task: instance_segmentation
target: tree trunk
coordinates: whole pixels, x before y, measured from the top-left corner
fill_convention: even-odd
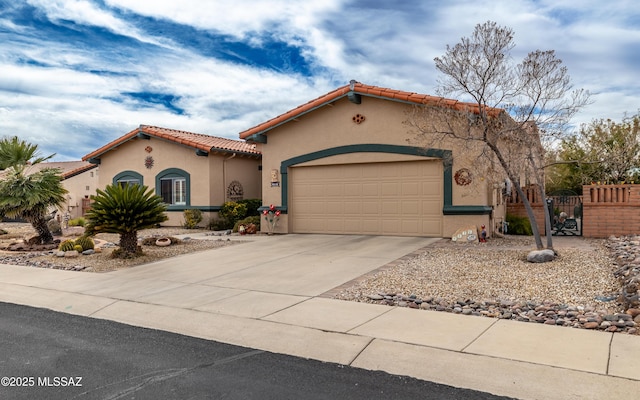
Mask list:
[[[515,188],[520,197],[521,198],[529,219],[533,235],[535,239],[537,249],[540,250],[544,248],[539,230],[538,229],[537,223],[533,209],[528,199],[525,195],[522,189],[519,184],[515,184]]]
[[[545,229],[547,245],[547,249],[553,249],[552,233],[551,226],[551,220],[548,205],[546,201],[546,195],[544,187],[545,186],[539,185],[540,190],[540,194],[542,197],[544,204]]]
[[[521,198],[529,219],[532,231],[536,244],[537,249],[540,250],[544,248],[533,209],[529,200],[525,195],[520,185],[520,181],[511,171],[508,164],[497,146],[486,139],[484,142],[493,151],[508,177],[514,184],[516,191]]]
[[[551,219],[548,205],[546,201],[546,193],[545,186],[544,169],[539,168],[536,163],[536,159],[533,155],[530,148],[528,158],[533,169],[535,175],[537,179],[538,185],[540,191],[540,195],[544,205],[544,213],[545,233],[547,244],[547,249],[553,249],[553,245],[551,225]]]
[[[121,250],[129,255],[135,255],[137,252],[137,245],[138,247],[137,238],[137,230],[132,232],[124,232],[120,233],[120,246]]]
[[[46,219],[42,216],[33,216],[27,219],[36,231],[40,239],[40,244],[48,244],[53,243],[54,239],[52,234],[48,227]]]

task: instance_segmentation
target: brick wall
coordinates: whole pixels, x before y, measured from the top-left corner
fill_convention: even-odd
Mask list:
[[[531,185],[523,188],[525,195],[530,202],[535,216],[539,232],[543,235],[545,234],[544,219],[544,204],[541,200],[538,187],[534,185]],[[507,213],[515,216],[528,218],[527,212],[522,201],[514,190],[510,198],[507,203]]]
[[[640,185],[630,184],[626,185],[583,185],[583,237],[604,238],[612,235],[617,236],[633,234],[640,234]]]
[[[640,234],[640,185],[630,184],[621,185],[583,185],[583,206],[582,233],[584,237],[599,238],[606,238],[612,235],[617,236],[635,234]],[[544,235],[544,205],[539,197],[535,187],[524,188],[525,194],[532,204],[540,232]],[[513,196],[507,205],[507,213],[523,217],[527,217],[526,211],[522,202],[517,196]]]

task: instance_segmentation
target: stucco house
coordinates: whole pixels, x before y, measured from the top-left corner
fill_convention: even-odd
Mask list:
[[[456,143],[444,140],[430,147],[411,144],[417,136],[405,122],[416,106],[433,105],[449,110],[477,110],[477,106],[443,98],[366,85],[352,82],[240,133],[240,138],[255,145],[262,154],[262,195],[264,207],[272,204],[282,212],[275,231],[281,233],[318,233],[450,237],[459,228],[470,225],[485,225],[490,233],[506,215],[501,185],[495,185],[496,179],[487,179],[473,167],[473,157],[461,151]]]
[[[145,125],[141,125],[117,139],[84,156],[83,160],[99,166],[100,172],[97,186],[102,189],[109,184],[141,184],[153,189],[168,205],[168,221],[163,224],[169,226],[180,226],[184,223],[183,212],[187,209],[198,209],[204,212],[204,222],[215,216],[225,201],[257,198],[261,198],[261,155],[255,145],[240,141],[196,133]]]

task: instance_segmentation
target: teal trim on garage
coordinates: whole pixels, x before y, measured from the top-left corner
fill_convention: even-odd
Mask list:
[[[446,205],[443,209],[443,214],[446,215],[488,215],[492,213],[493,209],[491,206],[478,206],[462,205],[458,206]]]
[[[350,145],[331,148],[298,156],[282,161],[280,169],[281,177],[281,187],[282,205],[276,208],[287,214],[288,208],[288,168],[303,163],[332,156],[345,154],[366,152],[402,154],[416,156],[435,158],[441,159],[443,163],[443,215],[489,215],[494,209],[490,206],[482,206],[464,205],[456,206],[452,205],[452,190],[453,184],[452,161],[452,151],[449,150],[396,145],[376,144],[361,144],[357,145]]]
[[[452,208],[452,152],[449,150],[425,148],[408,146],[381,144],[359,144],[355,145],[340,146],[306,154],[295,157],[282,161],[280,169],[281,177],[281,185],[282,207],[285,211],[288,207],[288,168],[302,163],[333,156],[345,154],[369,152],[372,153],[390,153],[435,158],[440,158],[443,162],[444,207]]]

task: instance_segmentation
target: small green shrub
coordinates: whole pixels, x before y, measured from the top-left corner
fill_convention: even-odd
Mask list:
[[[75,243],[74,240],[72,240],[68,239],[60,243],[58,250],[61,251],[70,251],[74,250]]]
[[[231,229],[227,227],[228,224],[224,221],[219,218],[210,218],[207,223],[206,225],[206,229],[214,231],[222,230],[227,229]]]
[[[222,207],[218,214],[220,218],[221,222],[220,227],[222,229],[232,229],[236,222],[244,218],[247,214],[247,205],[235,202],[225,202]]]
[[[233,228],[233,232],[238,232],[238,229],[240,225],[247,225],[252,224],[256,225],[257,231],[261,230],[260,229],[260,223],[261,217],[259,216],[250,216],[236,222]]]
[[[183,227],[187,229],[195,229],[202,220],[203,216],[202,211],[198,209],[188,209],[183,211],[184,221]]]
[[[246,205],[247,213],[246,211],[246,216],[259,216],[261,211],[257,210],[262,206],[262,199],[243,199],[245,200],[241,200],[237,201],[237,203]]]
[[[527,235],[529,236],[533,234],[530,222],[528,218],[515,216],[507,213],[506,220],[508,224],[508,229],[507,233],[515,235]]]
[[[80,218],[75,218],[68,221],[68,226],[80,226],[84,227],[86,222],[86,220],[82,217],[78,217]]]
[[[95,245],[94,240],[87,236],[81,236],[75,240],[75,245],[79,245],[82,247],[83,251],[85,250],[94,249]]]

